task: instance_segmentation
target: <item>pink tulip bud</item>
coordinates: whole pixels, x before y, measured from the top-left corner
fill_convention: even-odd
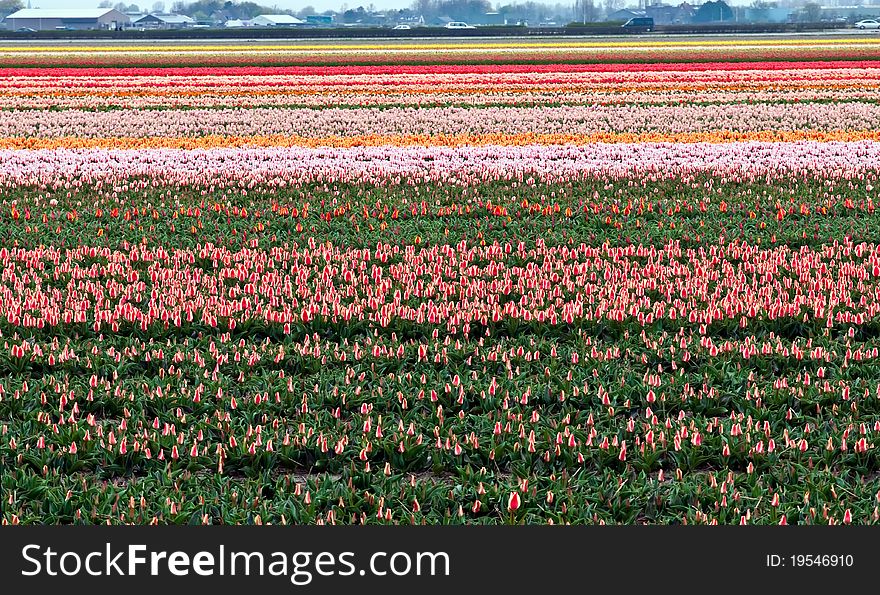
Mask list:
[[[514,491],[510,493],[507,504],[508,511],[513,512],[519,509],[521,504],[520,499],[518,492]]]

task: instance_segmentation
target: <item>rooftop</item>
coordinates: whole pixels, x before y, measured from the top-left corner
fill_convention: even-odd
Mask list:
[[[155,18],[163,22],[171,24],[178,23],[195,23],[194,19],[186,15],[168,14],[162,14],[152,13],[154,14],[146,15],[137,20],[142,20],[151,17]]]
[[[266,14],[264,15],[260,15],[255,18],[262,18],[270,20],[277,23],[299,24],[304,21],[290,15],[284,14]]]
[[[42,18],[49,19],[96,19],[115,10],[111,8],[103,8],[101,9],[23,9],[7,16],[8,19],[38,19]]]

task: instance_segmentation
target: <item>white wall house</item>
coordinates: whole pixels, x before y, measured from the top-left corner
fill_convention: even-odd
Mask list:
[[[39,31],[61,29],[93,30],[102,29],[121,29],[131,21],[127,15],[117,10],[104,8],[105,9],[23,9],[11,14],[6,17],[7,28],[13,30],[27,28]]]
[[[143,16],[132,23],[137,27],[161,29],[177,29],[191,27],[197,23],[194,19],[186,15],[170,14],[153,13]]]
[[[298,26],[304,24],[304,21],[290,15],[281,14],[279,15],[259,15],[250,21],[256,26],[263,26],[286,27]]]

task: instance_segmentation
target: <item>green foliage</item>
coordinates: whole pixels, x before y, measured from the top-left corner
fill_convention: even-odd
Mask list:
[[[697,324],[665,318],[643,325],[634,320],[583,320],[557,325],[511,318],[461,329],[397,318],[385,324],[317,317],[288,329],[253,316],[230,329],[225,318],[215,327],[198,320],[94,330],[94,309],[86,320],[40,329],[0,320],[0,419],[4,521],[26,523],[629,523],[773,523],[825,523],[851,510],[856,523],[875,522],[875,495],[880,491],[874,442],[880,417],[876,361],[880,323],[827,325],[795,316]],[[876,174],[857,180],[792,179],[735,183],[695,179],[660,178],[649,185],[617,179],[515,187],[508,182],[486,184],[466,193],[453,186],[327,187],[227,189],[206,197],[188,188],[138,190],[113,198],[111,190],[6,188],[0,201],[0,230],[7,248],[90,246],[128,253],[135,244],[184,250],[207,244],[235,251],[256,241],[261,252],[319,243],[374,250],[378,243],[420,249],[512,245],[507,267],[528,267],[540,246],[621,245],[704,247],[730,242],[813,250],[845,237],[852,242],[876,242],[880,223],[869,199]],[[128,298],[139,307],[149,302],[156,262],[139,261],[130,266],[146,288]],[[96,277],[111,275],[108,256],[97,251],[77,263]],[[48,291],[65,292],[77,279],[61,269],[39,278]],[[188,265],[208,275],[228,265],[206,254]],[[386,277],[403,262],[398,253],[379,265]],[[510,492],[519,492],[523,504],[512,516],[506,508]],[[660,287],[643,297],[653,303],[669,299]],[[225,288],[239,290],[244,282],[229,276]],[[11,353],[12,344],[28,347],[24,358]],[[513,291],[503,299],[516,303],[523,297]],[[743,354],[752,345],[770,353]]]

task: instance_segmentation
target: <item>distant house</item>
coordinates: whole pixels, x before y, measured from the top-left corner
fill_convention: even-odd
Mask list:
[[[334,24],[334,19],[333,15],[307,15],[305,23],[314,26],[330,26]]]
[[[821,10],[823,19],[832,20],[835,18],[843,18],[854,21],[871,18],[880,18],[880,7],[874,1],[869,5],[852,6],[848,1],[845,6],[844,4],[834,7],[823,7]],[[790,14],[794,12],[794,9],[789,9]]]
[[[678,10],[673,20],[673,24],[687,24],[691,23],[697,7],[687,2],[683,2],[677,6]]]
[[[655,25],[690,24],[696,9],[686,1],[677,6],[669,5],[660,3],[651,5],[645,7],[646,16],[654,19]]]
[[[194,26],[197,22],[192,18],[185,15],[152,13],[144,16],[138,19],[133,23],[136,27],[140,27],[154,29],[180,29]]]
[[[23,9],[9,15],[5,20],[10,30],[16,30],[20,28],[28,28],[40,31],[60,29],[93,30],[103,29],[118,30],[129,24],[130,19],[126,14],[114,9],[102,8],[104,9]]]
[[[655,25],[667,25],[672,23],[677,9],[675,6],[664,4],[653,4],[655,5],[645,6],[645,12],[647,17],[653,18]]]
[[[306,22],[293,16],[284,14],[277,14],[273,15],[269,15],[259,15],[251,20],[254,26],[285,27],[290,27],[302,25]]]
[[[644,17],[648,14],[643,10],[621,9],[608,14],[607,21],[617,22],[618,21],[625,22],[632,18]]]
[[[228,28],[236,28],[249,27],[253,26],[252,21],[248,20],[235,19],[232,19],[225,21],[224,26]]]
[[[498,12],[487,12],[481,20],[481,24],[490,25],[503,25],[507,24],[506,21],[505,16]]]
[[[762,23],[785,23],[793,20],[795,9],[791,8],[761,7],[746,7],[744,17],[747,22]]]
[[[216,10],[218,11],[213,11],[209,17],[209,20],[215,24],[222,26],[226,21],[230,20],[230,15],[226,11],[222,10]]]

